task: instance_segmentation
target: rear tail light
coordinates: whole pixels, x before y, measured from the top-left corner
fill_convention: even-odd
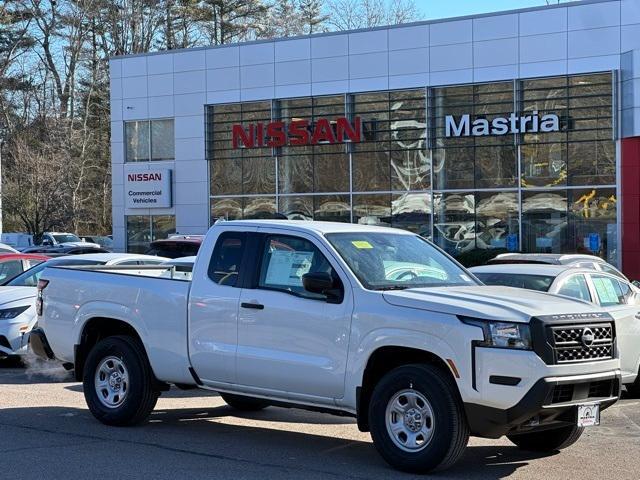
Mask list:
[[[38,282],[37,288],[36,309],[37,316],[41,316],[43,313],[43,290],[48,286],[49,282],[48,280],[40,279]]]

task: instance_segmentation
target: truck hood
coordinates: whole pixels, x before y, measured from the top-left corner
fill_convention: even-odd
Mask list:
[[[562,314],[591,313],[602,312],[600,308],[582,300],[567,298],[541,292],[510,287],[496,286],[466,286],[456,287],[419,288],[384,292],[383,297],[390,304],[397,306],[490,320],[499,320],[521,322],[528,322],[530,318],[541,315]]]
[[[3,305],[21,300],[28,300],[25,304],[29,304],[36,298],[37,294],[37,287],[5,286],[0,288],[0,306]]]

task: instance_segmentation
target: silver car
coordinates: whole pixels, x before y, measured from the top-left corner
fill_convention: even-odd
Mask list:
[[[614,317],[616,324],[617,343],[620,356],[623,381],[631,395],[640,396],[640,290],[626,280],[616,275],[587,268],[577,268],[571,265],[525,264],[502,264],[474,267],[469,269],[479,280],[488,285],[501,285],[541,291],[577,298],[600,306]],[[577,343],[581,339],[568,339],[569,342]],[[597,348],[597,337],[591,348]],[[574,361],[588,361],[588,358],[581,358]]]

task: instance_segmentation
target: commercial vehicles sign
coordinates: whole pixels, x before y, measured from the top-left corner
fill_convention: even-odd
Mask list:
[[[299,119],[288,122],[278,121],[267,123],[237,124],[232,125],[232,141],[234,149],[241,148],[281,147],[287,145],[296,146],[320,144],[331,144],[347,142],[360,142],[362,137],[362,125],[360,117],[356,117],[351,120],[345,117],[339,117],[334,119],[320,118],[313,122],[305,119]]]
[[[171,169],[161,169],[159,170],[131,171],[125,173],[125,204],[126,208],[163,208],[172,206],[171,177]]]
[[[537,111],[533,111],[531,115],[527,115],[519,116],[515,113],[511,113],[508,117],[497,117],[490,120],[482,117],[478,117],[472,121],[471,116],[467,114],[460,116],[458,120],[452,115],[445,116],[445,137],[501,135],[509,134],[524,133],[553,132],[559,130],[559,116],[555,114],[546,114],[540,117]]]

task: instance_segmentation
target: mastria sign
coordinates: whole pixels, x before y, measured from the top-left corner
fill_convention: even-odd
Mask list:
[[[362,126],[360,117],[356,117],[351,121],[345,117],[339,117],[332,120],[321,118],[312,123],[307,120],[294,120],[290,122],[276,121],[268,123],[257,123],[245,125],[237,124],[232,125],[232,141],[234,149],[244,148],[279,147],[288,145],[293,146],[342,143],[347,141],[354,142],[360,142],[362,137]]]
[[[469,114],[462,115],[457,123],[454,116],[448,114],[445,118],[445,137],[500,135],[522,133],[550,132],[559,131],[559,117],[554,114],[547,114],[540,117],[537,111],[533,111],[531,115],[518,116],[516,113],[511,113],[509,117],[496,117],[490,121],[484,118],[477,118],[472,122]]]

